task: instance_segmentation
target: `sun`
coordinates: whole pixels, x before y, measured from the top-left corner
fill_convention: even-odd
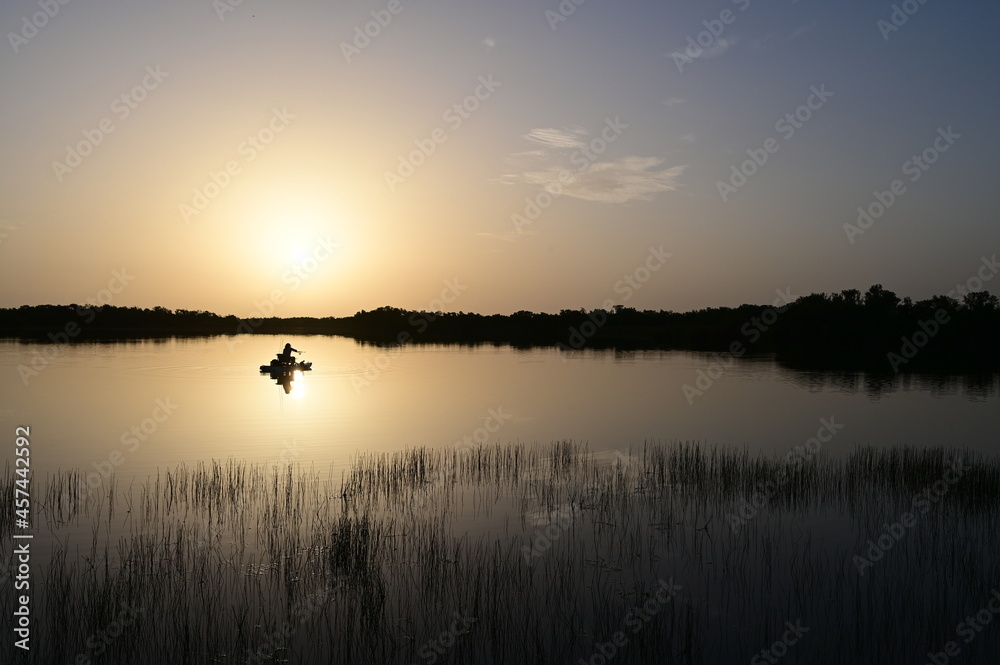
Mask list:
[[[312,255],[317,239],[328,236],[339,227],[339,219],[328,206],[314,200],[302,198],[276,200],[256,213],[252,227],[256,229],[257,246],[255,250],[263,264],[270,264],[283,271],[300,265]]]
[[[346,270],[345,257],[350,254],[345,249],[351,245],[349,238],[352,228],[353,211],[349,215],[346,201],[337,202],[321,194],[312,196],[275,196],[260,204],[240,219],[238,237],[232,241],[243,245],[239,256],[247,271],[252,272],[256,290],[268,294],[280,290],[284,296],[308,283],[310,293],[309,297],[316,297],[319,286],[330,282],[334,275]]]
[[[276,255],[281,256],[287,261],[294,264],[299,264],[306,260],[312,253],[311,248],[315,243],[315,239],[331,227],[331,221],[329,216],[315,214],[293,210],[282,213],[275,223],[278,231],[278,238],[274,246]]]
[[[295,263],[303,263],[311,254],[308,248],[304,244],[296,246],[292,251],[290,256]]]

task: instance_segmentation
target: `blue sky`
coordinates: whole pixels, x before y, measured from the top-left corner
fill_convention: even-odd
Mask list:
[[[112,304],[206,309],[245,316],[270,298],[278,316],[347,314],[380,305],[425,308],[452,279],[468,286],[452,308],[484,312],[595,307],[615,296],[613,285],[642,264],[651,247],[665,247],[672,259],[623,305],[678,310],[772,300],[775,288],[798,294],[882,285],[915,299],[946,292],[999,249],[998,207],[990,182],[995,172],[998,45],[991,33],[999,10],[987,5],[895,3],[915,12],[890,33],[894,3],[747,2],[563,2],[564,21],[554,22],[559,2],[263,2],[68,2],[32,34],[25,26],[41,5],[17,0],[0,7],[0,83],[4,90],[0,192],[0,306],[85,301],[103,290],[117,268],[136,276]],[[862,234],[845,231],[896,179],[904,189]],[[100,139],[74,168],[59,167],[87,136]],[[904,164],[927,151],[935,160],[913,181]],[[385,26],[367,25],[374,37],[347,48],[375,11]],[[704,45],[681,60],[689,38]]]

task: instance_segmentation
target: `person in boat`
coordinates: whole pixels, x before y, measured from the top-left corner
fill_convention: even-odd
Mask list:
[[[278,356],[278,360],[284,364],[292,364],[296,362],[296,358],[290,353],[294,352],[301,352],[298,350],[293,348],[290,343],[286,343],[284,347],[282,352]]]

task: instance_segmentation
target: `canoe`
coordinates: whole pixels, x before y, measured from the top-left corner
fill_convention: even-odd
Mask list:
[[[290,373],[296,371],[307,371],[311,369],[312,362],[281,363],[274,359],[270,365],[261,365],[260,368],[261,373]]]

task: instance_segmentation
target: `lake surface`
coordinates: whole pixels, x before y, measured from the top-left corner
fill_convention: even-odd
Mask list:
[[[785,662],[825,663],[846,648],[862,662],[915,662],[947,642],[960,618],[1000,588],[995,471],[980,469],[944,492],[900,545],[884,534],[940,476],[940,468],[910,461],[906,477],[885,458],[866,479],[862,466],[836,470],[857,446],[973,449],[995,459],[1000,377],[871,376],[852,372],[795,372],[764,356],[718,366],[713,355],[688,352],[579,352],[501,347],[417,346],[382,348],[332,336],[291,339],[316,366],[285,385],[257,371],[287,340],[281,336],[247,336],[64,346],[0,342],[0,371],[5,372],[0,424],[8,434],[6,494],[12,494],[15,427],[31,427],[33,607],[41,647],[29,662],[82,662],[105,655],[119,662],[152,662],[169,651],[173,662],[220,662],[237,653],[256,663],[285,625],[298,625],[277,652],[293,662],[366,662],[430,662],[424,647],[439,639],[459,611],[476,625],[454,645],[454,662],[530,662],[531,654],[565,654],[560,663],[588,659],[596,644],[633,623],[638,605],[658,614],[616,662],[658,662],[667,652],[704,655],[677,662],[748,662],[794,619],[816,629]],[[830,456],[833,475],[810,475],[811,490],[796,495],[796,482],[779,483],[773,502],[752,463],[738,455],[738,467],[706,462],[710,453],[667,445],[640,453],[647,442],[688,441],[770,455],[802,447]],[[993,663],[997,634],[962,649],[968,663]],[[348,475],[348,466],[360,456],[419,447],[434,449],[375,465],[370,458]],[[101,641],[126,606],[140,618],[124,640]],[[669,579],[680,584],[677,596],[650,606],[649,592]],[[10,543],[0,553],[0,581],[16,568]],[[0,584],[0,608],[11,617],[14,587]],[[857,567],[875,537],[882,548],[869,569]],[[529,446],[465,450],[476,443],[523,443]],[[200,627],[195,640],[181,639],[185,620]],[[14,658],[10,641],[0,645],[0,662]],[[934,629],[914,640],[913,625]],[[312,607],[304,624],[295,607]],[[461,456],[437,455],[458,446]],[[898,597],[921,600],[896,607]]]
[[[846,454],[859,445],[898,445],[964,447],[988,453],[996,452],[1000,377],[950,378],[911,376],[877,377],[851,372],[805,372],[789,370],[768,358],[742,360],[719,369],[711,355],[689,352],[564,352],[551,348],[520,350],[507,347],[414,346],[382,348],[339,337],[312,336],[290,339],[315,366],[285,388],[257,371],[280,349],[285,337],[248,335],[244,336],[59,346],[7,341],[0,343],[0,369],[7,378],[0,390],[0,430],[9,433],[11,460],[15,426],[31,426],[35,474],[59,468],[105,473],[113,468],[122,483],[182,463],[232,458],[261,463],[295,462],[339,474],[360,452],[397,451],[412,446],[449,447],[474,441],[540,443],[571,439],[608,453],[640,449],[644,441],[698,440],[706,444],[781,454],[815,436],[824,418],[844,427],[822,449],[830,455]],[[701,395],[683,393],[684,384],[703,389]],[[717,376],[709,386],[699,370]],[[19,366],[33,367],[36,374],[28,376]]]

